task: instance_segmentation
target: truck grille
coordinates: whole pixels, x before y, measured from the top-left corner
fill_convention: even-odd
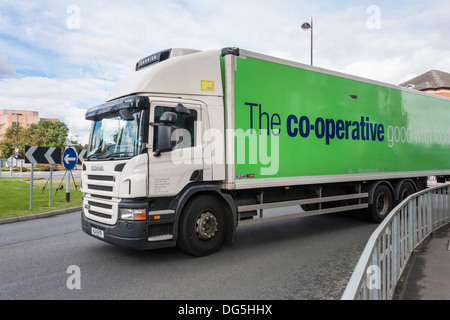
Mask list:
[[[107,219],[111,219],[112,217],[111,215],[102,213],[92,210],[88,210],[89,215],[90,214],[98,217]]]
[[[84,213],[87,218],[104,224],[113,225],[117,222],[118,208],[118,201],[116,195],[116,191],[115,176],[111,175],[104,175],[88,174],[84,176],[83,184],[84,186],[83,191],[85,195],[83,203],[83,207]]]
[[[104,186],[100,185],[88,184],[88,189],[100,191],[104,191],[111,192],[113,191],[113,187],[111,186]]]
[[[105,181],[114,181],[114,176],[109,176],[93,175],[88,175],[88,180],[92,180]]]
[[[86,181],[83,181],[86,187],[86,190],[82,190],[86,193],[94,193],[100,196],[114,197],[115,180],[115,176],[111,175],[95,175],[89,174],[85,176],[87,178]]]
[[[118,202],[111,200],[96,198],[95,195],[85,195],[83,202],[83,208],[85,216],[89,219],[102,223],[110,225],[114,225],[117,221],[118,207]]]

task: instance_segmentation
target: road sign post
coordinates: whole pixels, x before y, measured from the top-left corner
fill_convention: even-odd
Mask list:
[[[50,183],[49,202],[49,206],[51,206],[52,196],[51,197],[52,187],[52,167],[54,164],[61,163],[61,148],[50,147],[25,146],[25,163],[31,164],[30,190],[30,211],[32,211],[33,187],[34,165],[37,164],[50,164]]]
[[[49,197],[49,207],[53,206],[52,205],[52,180],[53,170],[53,166],[54,165],[50,164],[50,179],[49,177],[50,182]]]
[[[30,199],[29,210],[32,211],[33,209],[33,183],[34,167],[34,163],[31,163],[31,167],[30,184]]]
[[[70,174],[67,174],[66,183],[66,203],[70,203]]]
[[[63,158],[63,164],[67,171],[70,171],[74,169],[77,163],[78,159],[77,153],[75,149],[70,147],[69,147],[64,151]],[[67,174],[66,187],[66,203],[70,203],[70,174]]]

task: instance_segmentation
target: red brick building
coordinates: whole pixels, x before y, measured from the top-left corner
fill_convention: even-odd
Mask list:
[[[14,124],[16,125],[18,120],[20,126],[26,128],[30,126],[33,122],[34,124],[38,123],[39,117],[39,112],[35,111],[17,110],[0,110],[0,140],[2,139],[6,131],[10,126]]]
[[[15,126],[19,122],[20,127],[27,128],[32,124],[37,124],[40,119],[38,111],[18,110],[10,110],[0,109],[0,140],[2,140],[6,132],[7,128],[14,124]],[[55,122],[60,120],[57,119],[41,118],[43,120],[47,120]]]
[[[450,98],[450,73],[445,72],[437,70],[432,70],[425,73],[403,83],[399,86],[410,87],[422,91],[443,96]]]

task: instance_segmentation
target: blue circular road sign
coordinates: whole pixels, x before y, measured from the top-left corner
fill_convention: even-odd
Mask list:
[[[63,154],[63,164],[66,169],[70,171],[74,169],[76,164],[77,164],[77,153],[75,149],[70,147],[66,149]]]

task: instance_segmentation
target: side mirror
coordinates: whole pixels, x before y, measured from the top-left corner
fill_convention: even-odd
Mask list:
[[[158,128],[158,132],[157,149],[153,156],[159,156],[163,152],[167,152],[172,150],[176,146],[176,141],[172,141],[171,138],[173,133],[176,129],[175,124],[177,120],[177,115],[172,112],[166,112],[161,115],[159,124],[157,124]]]
[[[171,141],[172,134],[176,129],[176,127],[172,125],[164,125],[160,124],[158,127],[158,151],[161,152],[166,152],[170,151],[175,147],[176,143],[176,141]]]

